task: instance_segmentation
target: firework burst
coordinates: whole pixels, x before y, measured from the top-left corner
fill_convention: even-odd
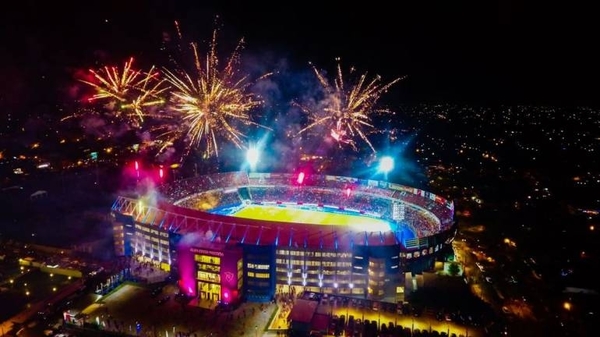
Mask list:
[[[168,88],[165,84],[165,80],[160,79],[157,71],[154,66],[147,72],[137,70],[133,68],[133,58],[130,58],[124,65],[122,69],[106,66],[98,70],[92,70],[88,71],[92,74],[92,80],[85,80],[81,79],[80,81],[89,85],[95,90],[95,94],[89,99],[90,102],[97,101],[105,101],[116,119],[122,120],[132,127],[139,129],[144,122],[146,117],[156,116],[151,108],[162,104],[166,101],[161,97]]]
[[[200,149],[204,157],[218,156],[220,142],[225,141],[232,143],[239,148],[243,148],[246,135],[240,126],[256,126],[265,127],[252,121],[250,111],[263,103],[256,95],[248,93],[248,87],[252,84],[248,79],[248,75],[241,75],[238,68],[240,61],[240,52],[243,47],[243,38],[238,44],[224,66],[220,67],[216,49],[217,31],[214,30],[207,55],[201,60],[196,43],[190,44],[194,59],[194,67],[193,72],[164,70],[165,78],[172,87],[169,111],[182,123],[178,129],[165,132],[162,136],[171,139],[176,139],[178,134],[186,138],[189,145],[188,149],[192,147]],[[262,78],[271,74],[265,74]]]
[[[383,93],[387,92],[388,89],[404,77],[399,77],[386,84],[382,84],[380,75],[369,80],[366,73],[359,76],[354,84],[345,84],[339,57],[337,63],[337,72],[332,84],[315,66],[311,65],[316,76],[326,96],[323,107],[316,109],[294,102],[292,103],[308,115],[309,124],[298,132],[297,136],[319,127],[324,127],[332,138],[341,145],[346,144],[356,151],[358,150],[357,141],[361,140],[369,146],[373,153],[377,152],[367,136],[380,131],[371,123],[372,116],[392,112],[387,109],[376,107],[377,103]],[[354,73],[354,68],[350,68],[350,74]]]

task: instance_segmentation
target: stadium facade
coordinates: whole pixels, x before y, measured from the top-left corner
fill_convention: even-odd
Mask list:
[[[295,174],[228,172],[180,180],[158,187],[155,192],[134,198],[119,196],[111,208],[116,255],[136,257],[152,263],[177,276],[182,291],[195,298],[232,303],[245,299],[251,301],[270,301],[276,292],[290,292],[309,291],[354,296],[379,300],[400,297],[404,290],[404,272],[419,273],[432,267],[437,255],[449,248],[456,231],[453,202],[426,191],[385,181],[326,175],[299,176]],[[223,215],[249,205],[261,205],[342,213],[353,212],[359,216],[389,223],[389,228],[373,227],[361,221],[361,226],[345,225],[319,225],[296,222],[279,222],[268,218],[257,220]]]

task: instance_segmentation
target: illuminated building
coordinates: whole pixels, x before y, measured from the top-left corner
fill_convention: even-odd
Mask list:
[[[229,303],[244,298],[253,301],[270,301],[275,293],[308,291],[348,295],[374,299],[401,298],[405,271],[418,273],[431,268],[438,253],[449,247],[456,231],[453,203],[432,193],[411,187],[381,181],[322,175],[299,176],[291,174],[231,172],[180,180],[158,188],[158,199],[118,197],[112,207],[116,253],[129,256],[138,255],[143,259],[157,263],[161,268],[177,275],[181,289],[193,297]],[[304,211],[351,214],[350,223],[339,225],[311,224],[300,219],[292,222],[275,221],[268,214],[259,219],[228,216],[251,205],[271,206],[275,209],[300,209]]]

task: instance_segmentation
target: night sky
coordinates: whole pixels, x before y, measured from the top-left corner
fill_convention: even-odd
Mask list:
[[[343,66],[355,66],[359,71],[382,75],[383,81],[406,75],[407,79],[394,87],[386,98],[392,103],[446,102],[485,104],[511,103],[598,105],[600,94],[598,82],[600,54],[593,8],[530,2],[526,5],[516,1],[419,1],[417,6],[391,1],[370,1],[354,3],[343,1],[283,1],[275,5],[252,1],[239,4],[229,1],[142,1],[138,0],[89,2],[83,1],[43,1],[22,0],[5,4],[0,17],[2,21],[0,59],[0,108],[15,113],[44,109],[69,99],[68,90],[77,71],[108,64],[121,65],[129,55],[146,64],[160,63],[162,55],[160,49],[164,31],[174,33],[174,20],[178,20],[186,38],[198,41],[202,47],[212,32],[217,14],[221,25],[220,46],[233,47],[241,37],[245,38],[246,48],[243,54],[266,68],[284,65],[291,71],[308,71],[310,61],[322,68],[332,69],[335,57],[341,57]]]

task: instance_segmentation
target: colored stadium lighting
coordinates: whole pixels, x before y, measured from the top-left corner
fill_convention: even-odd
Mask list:
[[[246,159],[252,170],[253,169],[255,168],[257,163],[258,163],[259,157],[259,152],[257,148],[253,147],[252,147],[247,151],[246,158]]]
[[[135,166],[135,170],[138,171],[139,170],[139,166],[138,161],[135,161],[134,166]]]
[[[177,283],[181,292],[192,298],[201,295],[203,285],[198,283],[197,276],[206,270],[236,270],[244,265],[261,271],[259,277],[269,276],[269,291],[280,291],[281,287],[307,287],[311,290],[334,294],[340,291],[368,295],[369,281],[385,285],[388,271],[384,265],[366,266],[362,264],[382,255],[396,257],[406,272],[421,272],[423,265],[432,263],[451,246],[456,230],[454,203],[432,193],[407,186],[368,179],[321,175],[307,167],[297,167],[294,172],[250,173],[243,170],[239,172],[219,173],[193,178],[183,186],[173,179],[169,164],[154,164],[148,172],[145,166],[143,174],[149,173],[157,183],[173,183],[163,190],[168,199],[161,202],[145,196],[137,198],[119,197],[110,211],[120,215],[112,220],[129,241],[114,246],[116,251],[132,251],[145,261],[159,264],[166,268],[176,268],[179,275]],[[245,286],[235,277],[236,273],[219,273],[225,277],[209,292],[219,296],[222,303],[233,303],[246,298],[251,301],[257,291],[263,291],[265,286],[257,282],[255,287]],[[345,261],[329,268],[313,268],[309,286],[307,265],[321,264],[327,252],[333,252]],[[169,234],[169,249],[156,249],[156,243],[143,233],[153,230]],[[207,203],[213,209],[233,205],[244,205],[228,220],[220,220],[225,214],[206,211]],[[389,287],[377,288],[384,291],[384,296],[396,296],[395,289],[403,284],[391,280]],[[303,252],[306,263],[301,265],[295,264],[291,258],[291,251]],[[170,176],[157,181],[159,168]],[[213,196],[215,187],[222,190],[223,198]],[[134,223],[122,221],[121,216],[133,219]],[[348,262],[356,261],[361,265],[352,265],[349,272]],[[378,162],[373,170],[381,174]],[[112,279],[99,290],[106,290]],[[405,264],[410,259],[419,263]],[[170,256],[174,248],[178,256]],[[357,252],[356,247],[366,247]],[[235,241],[240,244],[225,244]]]
[[[387,156],[380,158],[379,170],[387,174],[388,173],[394,168],[394,161],[392,157]]]
[[[162,179],[164,175],[164,172],[162,166],[159,170],[159,177]]]
[[[304,172],[300,172],[298,176],[297,181],[298,184],[302,184],[304,180],[305,176]]]

